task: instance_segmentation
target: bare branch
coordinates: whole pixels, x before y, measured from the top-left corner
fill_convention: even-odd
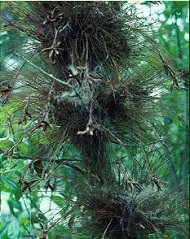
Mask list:
[[[66,82],[57,78],[51,74],[48,73],[39,67],[34,64],[23,56],[16,52],[14,52],[15,54],[16,55],[27,62],[28,63],[35,68],[45,75],[62,84],[69,87],[69,88],[73,89],[73,86]]]
[[[107,231],[113,220],[113,217],[108,224],[108,225],[105,230],[103,234],[102,239],[104,239]]]

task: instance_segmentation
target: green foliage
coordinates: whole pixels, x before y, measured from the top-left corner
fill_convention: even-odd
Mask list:
[[[158,36],[157,40],[166,48],[173,58],[177,67],[186,69],[188,72],[189,52],[187,50],[189,46],[189,25],[188,18],[189,2],[187,1],[181,1],[177,2],[173,1],[175,2],[163,2],[165,9],[160,15],[161,16],[165,15],[164,16],[165,20],[161,21],[161,26],[159,29],[160,34]]]
[[[8,178],[3,175],[2,175],[1,179],[2,187],[4,187],[4,191],[5,191],[9,190],[8,191],[13,193],[15,197],[16,200],[19,200],[21,196],[21,191],[19,186],[12,180]],[[13,212],[13,210],[10,211]]]
[[[0,148],[1,150],[6,149],[9,147],[12,147],[13,146],[13,142],[9,140],[5,139],[3,141],[3,138],[0,142]]]

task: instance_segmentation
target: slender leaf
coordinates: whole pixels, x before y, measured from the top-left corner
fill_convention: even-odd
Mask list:
[[[2,181],[7,187],[14,195],[16,200],[19,200],[21,196],[22,195],[21,190],[18,184],[11,179],[6,177],[3,177],[2,175],[1,179]]]

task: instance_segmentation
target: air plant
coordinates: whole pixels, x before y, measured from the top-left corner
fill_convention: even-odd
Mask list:
[[[8,88],[0,91],[9,94],[13,101],[22,101],[17,114],[20,118],[18,124],[25,124],[29,119],[28,129],[30,133],[41,129],[50,141],[47,163],[56,163],[71,166],[82,179],[84,186],[76,181],[75,189],[77,197],[83,207],[82,213],[87,214],[84,225],[75,225],[80,228],[88,226],[88,231],[97,238],[125,238],[129,239],[148,238],[152,235],[158,235],[162,237],[169,227],[177,225],[177,218],[174,219],[172,215],[177,215],[177,204],[169,188],[155,171],[151,161],[159,160],[159,165],[165,165],[163,161],[157,157],[165,152],[163,139],[158,136],[156,125],[160,124],[159,119],[163,117],[164,110],[159,104],[155,92],[165,90],[167,73],[171,78],[173,88],[179,88],[177,77],[152,38],[146,33],[147,29],[144,19],[138,18],[132,6],[125,8],[123,2],[64,2],[54,2],[28,2],[26,9],[21,9],[15,12],[15,8],[19,8],[18,3],[10,3],[14,15],[22,14],[23,22],[5,19],[11,27],[16,27],[32,41],[30,52],[15,52],[15,57],[21,61],[23,65]],[[60,149],[63,151],[69,144],[80,153],[80,163],[70,164],[62,162],[59,157]],[[133,157],[126,157],[125,163],[121,163],[121,159],[118,155],[122,153]],[[154,150],[147,152],[151,145]],[[32,164],[34,168],[39,159]],[[16,93],[18,86],[21,91]]]

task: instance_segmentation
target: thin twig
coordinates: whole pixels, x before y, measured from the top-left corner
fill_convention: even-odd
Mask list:
[[[37,159],[45,162],[50,162],[52,161],[59,164],[59,163],[61,164],[65,161],[73,162],[77,162],[81,161],[77,159],[72,159],[64,158],[58,159],[56,160],[52,158],[38,157],[37,158]],[[19,156],[15,155],[15,157],[13,154],[13,159],[29,160],[34,160],[35,158],[36,157],[23,156]]]
[[[116,134],[114,134],[107,128],[102,125],[99,126],[101,127],[105,130],[112,136],[113,136],[120,145],[123,150],[123,147],[124,143],[118,138],[114,135]]]
[[[108,229],[113,220],[113,217],[110,221],[103,234],[102,239],[104,239]]]
[[[23,222],[22,224],[23,228],[27,231],[28,235],[29,236],[33,239],[34,239],[34,236],[32,236],[27,228],[24,224]]]
[[[47,76],[60,83],[73,89],[73,86],[68,83],[57,78],[51,74],[48,73],[39,67],[34,64],[23,56],[16,52],[14,52],[15,54],[16,55],[27,62],[28,63],[32,66],[37,69],[42,73]]]

